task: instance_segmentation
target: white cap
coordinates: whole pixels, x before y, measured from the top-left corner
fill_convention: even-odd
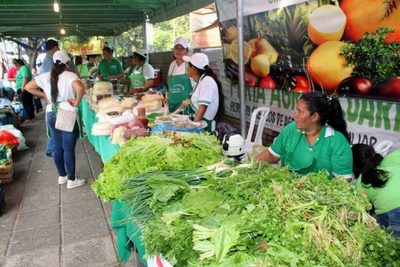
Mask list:
[[[139,55],[145,57],[143,58],[147,58],[148,54],[146,50],[142,48],[137,49],[134,53],[135,53]]]
[[[190,62],[191,64],[199,69],[205,70],[205,66],[209,65],[209,60],[207,55],[203,53],[196,53],[191,56],[192,57],[187,56],[183,56],[183,60],[186,62]]]
[[[186,39],[182,37],[178,37],[175,41],[174,43],[174,47],[178,45],[181,45],[184,49],[185,47],[185,49],[189,47],[189,41]]]
[[[56,51],[53,56],[53,62],[56,63],[57,63],[58,60],[61,63],[66,64],[69,60],[70,62],[70,59],[66,52],[60,51]]]

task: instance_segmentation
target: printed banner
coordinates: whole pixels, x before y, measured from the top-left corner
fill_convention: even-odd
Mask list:
[[[339,98],[339,99],[344,112],[352,144],[363,143],[372,145],[381,143],[383,141],[391,141],[394,143],[393,148],[400,148],[400,103],[378,100],[344,97]],[[293,116],[300,93],[293,92],[282,90],[273,90],[261,88],[258,86],[254,86],[245,88],[246,117],[249,122],[252,113],[257,107],[266,106],[270,108],[270,112],[265,127],[275,131],[281,131],[284,126],[293,120]],[[223,86],[223,90],[225,105],[225,114],[240,119],[240,99],[238,85],[231,82],[224,73],[224,62],[221,60],[223,56],[221,49],[208,49],[204,51],[208,56],[210,60],[210,65],[218,76]]]
[[[300,3],[307,2],[307,0],[244,0],[243,12],[244,16],[252,15],[258,13],[267,11],[292,5]],[[215,0],[218,10],[219,21],[223,22],[227,20],[236,19],[236,15],[237,13],[236,8],[236,4],[237,0]]]
[[[73,55],[73,56],[84,55],[102,54],[102,48],[104,44],[104,40],[96,37],[93,37],[87,40],[78,40],[76,37],[72,36],[73,37],[69,37],[65,38],[61,41],[62,49]]]
[[[400,5],[395,5],[397,1],[333,0],[304,1],[286,0],[253,0],[244,2],[245,15],[243,19],[244,35],[243,49],[244,53],[246,86],[303,93],[315,90],[321,90],[335,95],[370,99],[379,99],[400,102]],[[239,45],[237,39],[236,14],[236,0],[217,0],[217,11],[219,18],[226,76],[233,83],[237,83],[238,71]]]

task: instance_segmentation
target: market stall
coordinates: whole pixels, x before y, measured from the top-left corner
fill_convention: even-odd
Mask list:
[[[179,160],[179,156],[185,151],[177,151],[168,148],[172,139],[180,145],[186,146],[185,141],[173,136],[169,138],[159,136],[161,132],[176,131],[198,133],[203,132],[202,127],[189,127],[192,126],[187,116],[176,115],[172,117],[166,116],[162,105],[162,96],[157,94],[139,95],[141,101],[137,101],[135,97],[127,96],[120,100],[121,96],[112,94],[119,92],[113,89],[111,83],[97,82],[89,91],[88,95],[83,98],[79,109],[85,132],[90,142],[98,153],[105,164],[104,171],[92,186],[97,195],[105,201],[112,201],[111,226],[115,230],[117,237],[118,254],[121,261],[126,262],[129,258],[133,247],[137,250],[140,262],[146,264],[144,257],[145,251],[141,241],[141,229],[132,221],[127,219],[133,216],[131,210],[121,198],[123,180],[131,175],[150,170],[181,168],[194,168],[199,162],[195,158],[200,157],[204,163],[217,162],[221,157],[220,149],[213,136],[214,143],[209,144],[209,137],[200,135],[190,138],[198,141],[195,148],[188,148],[187,160]],[[217,160],[209,155],[211,145],[217,147],[214,153],[218,156]],[[149,158],[145,153],[158,152],[153,155],[153,162],[149,162]],[[159,153],[163,149],[169,155],[163,159]],[[141,138],[137,137],[149,135],[149,131],[146,126],[150,127],[153,135]],[[202,154],[192,154],[198,150],[206,151]],[[147,113],[147,117],[142,117]]]

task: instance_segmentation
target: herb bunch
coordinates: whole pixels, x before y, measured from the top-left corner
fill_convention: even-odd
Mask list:
[[[354,67],[352,75],[355,76],[360,76],[369,79],[376,85],[389,79],[400,75],[400,42],[385,42],[385,39],[388,33],[394,32],[394,29],[384,28],[378,28],[377,33],[367,33],[360,39],[359,43],[346,43],[341,52],[341,55],[345,57],[348,66]]]

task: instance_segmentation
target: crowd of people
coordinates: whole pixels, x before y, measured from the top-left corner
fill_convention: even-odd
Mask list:
[[[346,179],[365,192],[374,207],[374,215],[379,223],[388,228],[395,236],[400,236],[400,196],[397,192],[400,187],[400,151],[395,151],[384,158],[375,152],[373,147],[359,144],[351,146],[341,106],[337,98],[316,91],[304,94],[300,97],[294,114],[294,121],[285,126],[268,149],[256,156],[256,160],[277,163],[300,175],[325,170],[329,171],[329,179],[340,177]],[[113,57],[113,50],[107,46],[102,49],[103,58],[99,61],[97,57],[93,58],[93,65],[88,67],[83,61],[83,57],[75,57],[75,65],[65,52],[59,51],[58,43],[54,40],[49,40],[46,44],[47,53],[38,76],[33,78],[29,70],[22,60],[13,60],[16,69],[15,80],[22,102],[30,120],[34,118],[34,111],[31,97],[36,96],[44,98],[48,103],[46,110],[46,117],[50,135],[46,153],[53,157],[59,176],[58,180],[59,184],[67,183],[67,188],[73,188],[84,184],[86,180],[77,178],[75,174],[75,147],[79,132],[77,123],[71,132],[60,130],[56,127],[57,110],[60,104],[66,102],[76,109],[85,92],[80,78],[94,76],[99,80],[111,81],[123,78],[128,84],[131,92],[145,92],[154,86],[154,68],[148,63],[149,55],[145,49],[137,49],[131,57],[128,68],[124,71],[121,62]],[[208,55],[201,53],[195,53],[189,57],[189,40],[179,36],[174,42],[173,53],[174,59],[169,65],[167,83],[168,90],[166,94],[169,112],[181,111],[197,123],[206,122],[206,131],[213,132],[224,114],[224,107],[221,83],[210,67]]]

